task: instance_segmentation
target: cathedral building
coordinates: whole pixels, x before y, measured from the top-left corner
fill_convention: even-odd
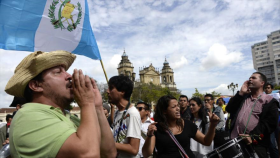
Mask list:
[[[168,61],[165,58],[162,69],[156,68],[152,65],[152,63],[147,67],[141,67],[139,68],[139,72],[140,80],[136,81],[136,73],[132,71],[134,71],[134,69],[133,64],[129,61],[128,56],[124,50],[122,57],[122,58],[118,66],[118,74],[120,75],[122,74],[129,77],[133,82],[134,80],[135,85],[143,83],[149,83],[151,82],[156,85],[160,85],[164,88],[166,87],[170,89],[170,91],[175,92],[177,92],[176,83],[175,85],[174,78],[174,74],[173,70],[169,65]]]

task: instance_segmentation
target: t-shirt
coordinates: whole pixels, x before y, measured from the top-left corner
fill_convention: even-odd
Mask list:
[[[143,146],[145,142],[146,136],[147,138],[147,133],[148,127],[150,124],[154,122],[154,121],[149,118],[143,123],[142,122],[141,133],[141,137],[140,141],[139,150],[137,155],[139,156],[137,157],[143,157],[142,150]]]
[[[59,150],[65,141],[71,134],[75,133],[80,123],[78,118],[74,116],[70,116],[68,111],[65,116],[59,108],[55,108],[51,106],[37,103],[28,103],[23,105],[21,109],[17,113],[13,119],[11,124],[10,135],[10,148],[11,154],[13,158],[22,157],[56,157]],[[74,119],[73,123],[70,119]]]
[[[204,157],[205,155],[213,150],[214,145],[213,140],[210,146],[205,146],[199,143],[193,139],[191,139],[191,145],[190,143],[191,149],[193,152],[196,158],[200,157]],[[199,119],[195,121],[195,123],[201,132],[202,132],[202,128],[199,127],[202,122],[202,121],[203,120]],[[205,126],[205,133],[202,133],[205,135],[208,131],[209,125],[211,124],[207,123]],[[207,117],[208,121],[209,123],[209,117]]]
[[[158,153],[158,157],[163,158],[182,158],[182,157],[179,152],[179,150],[177,146],[167,133],[164,131],[159,130],[159,126],[158,124],[156,125],[158,129],[155,133],[156,141],[156,146],[155,144]],[[182,133],[175,135],[176,138],[180,144],[184,149],[187,154],[190,158],[195,158],[195,157],[190,149],[190,138],[194,138],[196,134],[197,130],[197,126],[193,123],[188,120],[185,120],[184,118],[184,127]]]
[[[127,110],[121,111],[116,111],[113,126],[113,135],[116,143],[128,144],[128,137],[140,139],[141,137],[141,119],[139,111],[133,106],[126,111]],[[134,158],[137,157],[120,151],[118,157],[121,158]],[[126,112],[123,120],[122,123],[121,128],[120,125],[121,119],[124,112]],[[117,141],[117,139],[118,132],[119,130],[119,136]]]

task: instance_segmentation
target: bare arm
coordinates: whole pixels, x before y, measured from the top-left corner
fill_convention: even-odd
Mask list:
[[[100,129],[101,131],[101,145],[100,147],[101,157],[108,158],[114,158],[117,156],[117,152],[114,139],[108,122],[106,117],[105,116],[104,111],[102,106],[100,107],[96,107],[96,112],[98,117]]]
[[[197,131],[196,135],[195,136],[195,140],[201,144],[205,145],[206,146],[210,146],[214,138],[215,134],[215,126],[214,126],[210,124],[208,131],[206,134],[207,135],[205,135],[198,130]]]
[[[140,139],[136,138],[128,137],[128,144],[115,143],[116,145],[117,150],[118,150],[128,153],[132,155],[137,155],[139,149]]]
[[[96,96],[95,100],[96,104],[95,103],[96,113],[98,118],[101,135],[101,140],[100,149],[101,157],[108,158],[114,158],[117,156],[117,152],[116,148],[115,143],[112,132],[109,125],[108,121],[104,113],[102,101],[102,98],[100,92],[99,92],[96,84],[95,83],[94,79],[91,79],[91,81],[94,89],[96,85],[97,92],[96,90]]]
[[[100,157],[100,147],[101,139],[100,129],[98,125],[98,120],[95,109],[95,103],[96,91],[98,91],[97,86],[93,87],[91,82],[88,76],[84,76],[81,70],[76,70],[75,68],[73,76],[73,81],[72,86],[74,94],[75,99],[81,109],[81,123],[76,133],[71,134],[64,143],[60,149],[57,155],[58,158],[63,157]]]
[[[154,135],[154,131],[158,130],[157,129],[156,125],[155,127],[156,122],[155,122],[151,124],[150,124],[148,128],[147,137],[143,146],[142,151],[144,157],[148,157],[151,156],[155,147],[156,140]]]
[[[111,113],[110,118],[112,124],[114,121],[115,107],[115,105],[111,104],[110,103],[111,107]]]
[[[195,140],[200,143],[207,146],[211,145],[212,142],[214,138],[215,134],[215,129],[219,121],[220,120],[218,116],[214,114],[208,112],[210,120],[210,125],[208,131],[205,135],[198,130],[195,136]]]

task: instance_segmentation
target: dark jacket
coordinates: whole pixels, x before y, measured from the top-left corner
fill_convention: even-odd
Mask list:
[[[278,106],[279,104],[277,100],[273,98],[269,103],[265,104],[264,105],[261,113],[259,116],[259,121],[257,125],[250,133],[250,135],[254,135],[252,134],[258,135],[263,134],[264,138],[263,139],[258,141],[258,147],[263,147],[267,148],[269,146],[270,142],[270,134],[277,128],[278,118]],[[230,120],[231,118],[230,125],[230,132],[231,132],[235,125],[236,120],[242,106],[244,102],[250,95],[241,96],[238,91],[234,97],[230,99],[230,100],[226,108],[226,111],[230,113]]]

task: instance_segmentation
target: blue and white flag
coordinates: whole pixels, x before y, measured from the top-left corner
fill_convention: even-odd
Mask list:
[[[93,59],[97,59],[102,60],[99,51],[89,20],[89,12],[87,0],[0,0],[0,49],[10,50],[29,51],[33,52],[36,51],[43,51],[47,52],[57,50],[65,50],[77,54],[86,56]]]

